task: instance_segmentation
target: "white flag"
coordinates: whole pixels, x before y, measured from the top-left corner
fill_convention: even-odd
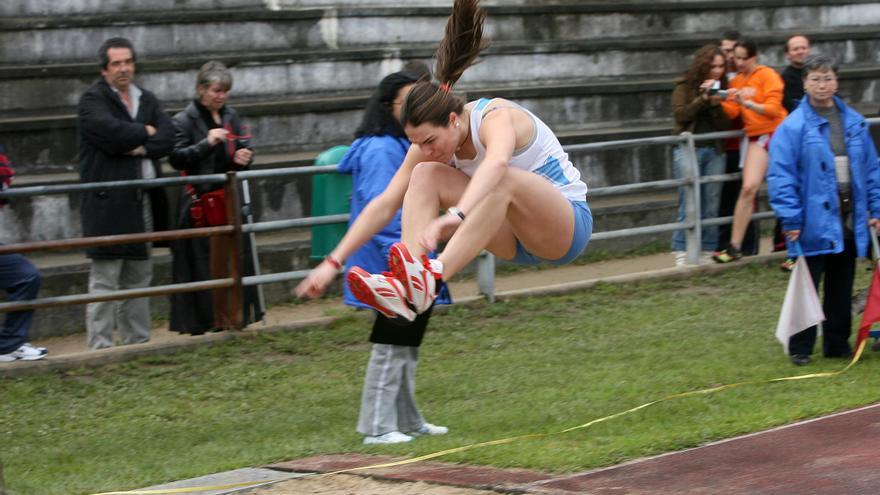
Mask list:
[[[789,337],[800,332],[825,320],[825,316],[812,280],[806,260],[803,256],[799,256],[792,271],[775,334],[777,339],[784,347],[784,352],[788,354]]]

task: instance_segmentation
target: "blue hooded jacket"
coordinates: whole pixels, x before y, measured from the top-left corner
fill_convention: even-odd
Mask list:
[[[352,174],[353,182],[350,211],[349,228],[370,201],[384,191],[402,164],[410,145],[409,140],[388,135],[365,136],[355,140],[338,165],[337,172]],[[399,209],[393,218],[387,225],[347,259],[345,265],[346,273],[352,266],[359,266],[371,273],[380,273],[389,270],[387,262],[389,248],[401,239],[401,213]],[[351,292],[346,281],[344,285],[344,302],[348,305],[365,308],[370,308],[356,299]],[[450,298],[444,285],[437,299],[437,304],[450,304]]]
[[[768,180],[770,203],[781,223],[783,231],[800,230],[799,242],[806,256],[840,253],[844,248],[844,238],[839,206],[839,194],[828,121],[815,113],[806,95],[795,110],[777,128],[770,143]],[[853,228],[858,256],[867,256],[869,240],[868,218],[880,218],[880,168],[875,148],[865,118],[848,106],[838,97],[833,97],[840,114],[851,174]]]

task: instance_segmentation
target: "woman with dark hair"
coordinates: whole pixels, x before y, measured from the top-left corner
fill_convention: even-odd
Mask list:
[[[742,38],[734,46],[734,56],[738,73],[730,82],[729,97],[721,104],[729,119],[741,118],[744,131],[748,139],[748,146],[741,146],[742,184],[735,208],[729,246],[714,255],[715,262],[723,263],[732,262],[742,258],[741,248],[751,216],[754,210],[755,198],[767,172],[769,158],[768,153],[771,138],[776,128],[786,117],[788,111],[782,106],[784,82],[775,70],[757,63],[758,55],[757,46],[753,40]]]
[[[173,151],[169,156],[169,162],[176,169],[187,175],[215,174],[235,170],[247,170],[253,159],[251,140],[245,133],[237,112],[226,104],[233,84],[232,74],[221,62],[210,61],[203,65],[197,75],[195,99],[173,117],[176,131]],[[170,330],[196,335],[223,328],[227,323],[222,321],[220,312],[214,308],[224,308],[226,290],[175,293],[171,297],[171,313]],[[176,240],[170,243],[173,257],[172,274],[174,284],[211,279],[210,259],[227,259],[229,254],[221,251],[225,246],[212,237]],[[193,206],[206,194],[222,189],[222,183],[187,186],[180,200],[177,218],[177,228],[181,229],[199,226],[193,218]],[[256,287],[245,287],[244,292],[244,324],[262,319]],[[255,271],[248,241],[242,243],[246,251],[243,255],[245,275],[253,275]]]
[[[727,85],[724,73],[726,64],[723,54],[718,45],[705,45],[695,53],[691,65],[680,79],[676,80],[672,96],[672,106],[674,121],[673,135],[688,132],[696,134],[728,130],[731,124],[721,106],[719,91],[726,89]],[[696,143],[695,156],[701,176],[724,174],[726,163],[724,139],[711,142],[702,141]],[[701,218],[712,218],[718,215],[722,182],[700,184],[700,203]],[[702,230],[701,248],[707,261],[718,246],[718,227],[707,227]],[[686,264],[686,248],[684,231],[676,231],[673,235],[672,247],[676,265]],[[673,171],[676,178],[681,178],[684,174],[682,168],[685,164],[680,147],[673,147]],[[680,187],[678,221],[684,221],[687,198],[684,189]]]
[[[473,64],[484,45],[482,34],[485,13],[476,0],[456,0],[436,56],[435,80],[416,83],[403,104],[401,121],[411,144],[403,163],[384,192],[370,203],[330,255],[296,288],[297,295],[314,297],[320,295],[341,267],[340,263],[391,220],[402,204],[402,242],[392,246],[389,257],[390,274],[372,274],[355,266],[346,276],[357,299],[389,316],[411,321],[431,307],[442,281],[452,277],[486,248],[500,258],[523,264],[550,263],[567,264],[585,249],[592,231],[592,217],[586,201],[587,188],[554,134],[541,120],[521,106],[502,98],[484,99],[468,103],[451,90],[466,68]],[[449,243],[435,261],[423,257],[447,238]]]
[[[373,343],[366,371],[357,430],[364,436],[364,444],[388,444],[412,441],[414,436],[446,434],[448,429],[425,421],[415,402],[415,374],[419,359],[419,350],[430,316],[430,310],[417,317],[410,325],[403,326],[377,311],[369,341]],[[410,145],[399,122],[400,108],[408,92],[420,78],[430,76],[427,66],[410,64],[405,70],[390,74],[383,79],[368,102],[362,121],[355,134],[356,139],[338,165],[338,172],[352,174],[353,182],[349,225],[353,224],[367,204],[382,193],[399,169]],[[402,238],[399,210],[392,220],[349,257],[346,262],[346,270],[356,266],[379,272],[388,270],[388,254],[391,246]],[[344,284],[344,302],[352,307],[371,308],[354,298],[349,284]],[[448,295],[441,295],[437,303],[449,303]]]

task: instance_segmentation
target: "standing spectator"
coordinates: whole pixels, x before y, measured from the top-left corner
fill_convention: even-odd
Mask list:
[[[411,441],[416,435],[448,433],[448,428],[427,423],[416,405],[415,394],[415,373],[418,365],[420,348],[431,313],[429,309],[408,326],[402,326],[377,311],[369,341],[373,343],[365,376],[357,430],[364,436],[364,444],[387,444]],[[412,86],[422,77],[428,78],[431,74],[423,63],[389,75],[381,81],[368,103],[362,122],[355,134],[356,139],[337,167],[340,173],[352,173],[353,181],[350,224],[354,222],[365,206],[385,189],[403,162],[410,144],[399,121],[401,105]],[[393,220],[346,260],[345,269],[358,266],[377,271],[388,270],[388,254],[391,246],[401,239],[401,219],[399,209]],[[357,307],[370,308],[355,298],[348,283],[344,284],[344,299],[346,304]],[[437,303],[449,303],[449,295],[443,294]]]
[[[158,159],[170,153],[173,142],[173,126],[154,94],[134,84],[136,54],[131,42],[124,38],[110,38],[97,50],[102,77],[80,97],[78,111],[80,176],[83,183],[157,178],[161,174]],[[84,236],[97,236],[139,233],[165,229],[167,206],[163,189],[107,189],[84,193],[82,204],[82,227]],[[151,247],[150,243],[140,243],[89,248],[86,255],[92,260],[89,281],[89,293],[148,287],[152,278]],[[113,346],[113,328],[118,330],[121,345],[148,341],[150,336],[150,319],[149,298],[87,304],[86,317],[88,347],[93,350]]]
[[[46,356],[47,348],[33,346],[27,341],[33,320],[34,310],[7,312],[3,325],[0,329],[0,362],[10,362],[18,360],[38,360]],[[27,259],[18,254],[0,255],[0,288],[6,291],[8,302],[22,301],[36,298],[40,286],[41,278],[39,272]],[[5,190],[10,186],[14,173],[5,151],[5,147],[0,146],[0,190]],[[2,471],[0,471],[0,492],[2,492]],[[0,209],[6,204],[0,201]]]
[[[722,33],[719,45],[720,49],[725,58],[726,66],[726,77],[728,81],[732,80],[737,74],[737,68],[734,55],[734,49],[736,44],[740,39],[742,37],[738,30],[726,30]]]
[[[781,71],[781,76],[784,82],[783,105],[790,114],[797,106],[804,94],[803,70],[805,60],[810,56],[811,50],[810,40],[804,35],[797,34],[789,37],[786,42],[785,49],[785,55],[790,64]]]
[[[747,227],[754,209],[758,190],[765,177],[768,165],[768,148],[774,130],[788,114],[782,106],[783,81],[773,69],[757,64],[758,50],[753,40],[741,39],[736,43],[734,51],[738,70],[737,76],[730,82],[731,88],[729,98],[721,104],[730,119],[741,117],[749,145],[740,151],[746,155],[741,156],[743,174],[742,185],[735,209],[730,242],[727,248],[714,255],[715,262],[723,263],[731,262],[742,258],[741,250]]]
[[[236,170],[247,170],[253,159],[251,141],[244,131],[237,112],[226,104],[233,84],[232,74],[221,62],[210,61],[201,67],[195,84],[197,96],[185,109],[174,116],[175,136],[174,148],[169,158],[172,166],[188,175],[216,174]],[[223,327],[214,314],[215,307],[224,307],[224,301],[215,301],[213,296],[226,294],[224,290],[181,293],[172,295],[170,330],[197,335]],[[222,240],[213,237],[176,240],[171,243],[173,258],[173,283],[183,283],[211,279],[210,261],[212,251],[223,249]],[[191,214],[194,198],[223,188],[222,184],[196,184],[185,188],[177,216],[177,228],[183,229],[195,227]],[[244,288],[244,324],[262,319],[257,286]],[[255,271],[250,242],[242,242],[245,275],[253,275]],[[215,256],[225,257],[226,253],[215,252]]]
[[[867,256],[870,237],[869,224],[876,229],[880,224],[880,169],[876,150],[864,118],[835,95],[838,88],[836,63],[829,57],[818,55],[809,57],[804,63],[804,85],[807,95],[792,114],[779,126],[771,144],[771,163],[768,178],[770,202],[789,241],[798,241],[806,258],[814,284],[818,285],[824,274],[823,308],[826,318],[823,327],[823,353],[825,357],[850,357],[852,352],[848,339],[851,332],[851,303],[856,256]],[[816,337],[815,326],[791,336],[789,343],[789,352],[794,365],[809,364]]]
[[[33,321],[34,310],[7,312],[3,326],[0,330],[0,362],[9,362],[17,360],[38,360],[46,356],[47,348],[33,346],[28,341],[29,332]],[[21,301],[35,299],[39,290],[41,279],[39,272],[26,258],[17,254],[0,255],[0,287],[7,292],[7,302]]]
[[[783,105],[790,114],[797,106],[804,94],[803,73],[803,65],[805,60],[810,54],[810,43],[807,37],[796,33],[787,39],[785,47],[785,55],[790,64],[785,67],[781,73],[784,82]],[[785,237],[782,233],[781,224],[778,218],[775,223],[773,251],[781,251],[786,249]],[[781,265],[782,271],[790,271],[794,268],[795,259],[789,256]]]
[[[737,73],[734,50],[736,44],[742,36],[737,30],[725,30],[722,35],[719,44],[726,61],[726,81],[731,81]],[[733,215],[742,183],[741,179],[725,181],[722,186],[719,210],[719,216],[728,217]],[[727,138],[725,142],[725,148],[726,160],[725,173],[730,174],[740,172],[740,140],[736,138]],[[758,229],[755,222],[749,222],[743,242],[741,251],[745,255],[757,254],[759,237],[757,233]],[[716,249],[720,249],[730,244],[731,224],[725,224],[718,227],[718,245]],[[731,119],[731,129],[742,129],[743,124],[740,118]]]
[[[721,100],[716,91],[727,88],[725,74],[725,58],[717,45],[706,45],[696,52],[690,66],[681,78],[676,81],[672,96],[672,107],[674,120],[673,135],[688,132],[696,134],[728,130],[730,123],[720,104]],[[696,144],[696,158],[701,176],[724,174],[726,160],[723,139],[711,142],[700,141]],[[701,184],[701,218],[713,218],[717,216],[722,183],[717,182]],[[707,227],[702,232],[702,250],[707,261],[717,248],[718,227]],[[686,261],[685,231],[676,231],[673,235],[672,247],[677,265],[684,265]],[[682,168],[685,164],[680,147],[675,147],[672,152],[675,178],[684,176]],[[678,222],[684,221],[687,199],[683,186],[679,192]]]

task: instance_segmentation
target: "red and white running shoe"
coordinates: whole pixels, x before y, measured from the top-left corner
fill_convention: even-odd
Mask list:
[[[391,273],[377,274],[371,274],[359,267],[354,267],[347,273],[347,280],[352,293],[359,301],[375,309],[389,318],[402,318],[410,322],[416,319],[416,315],[409,307],[405,297],[403,285]]]
[[[438,284],[442,277],[442,263],[436,260],[431,260],[424,256],[419,259],[414,258],[403,243],[395,243],[389,250],[389,265],[392,275],[404,285],[406,300],[410,303],[417,314],[421,314],[430,308],[437,296]]]

